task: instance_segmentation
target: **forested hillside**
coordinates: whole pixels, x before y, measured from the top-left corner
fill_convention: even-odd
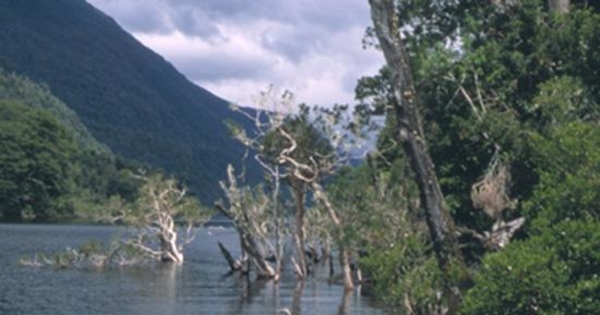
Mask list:
[[[231,139],[223,121],[227,119],[237,120],[238,116],[229,110],[227,102],[191,83],[163,58],[145,47],[118,26],[113,20],[82,0],[31,1],[3,1],[0,5],[0,66],[7,71],[22,74],[37,82],[46,84],[52,92],[77,114],[88,129],[100,142],[105,143],[117,154],[164,168],[187,178],[205,203],[210,203],[219,195],[218,180],[223,178],[227,163],[239,161],[243,153],[242,146]]]
[[[131,176],[139,165],[124,162],[116,158],[107,147],[96,140],[81,123],[75,113],[69,109],[46,89],[22,77],[0,71],[0,219],[9,220],[71,220],[76,219],[95,220],[101,211],[110,211],[136,199],[139,183]]]
[[[105,145],[100,143],[92,136],[74,111],[70,109],[61,101],[54,96],[48,89],[14,73],[7,73],[0,67],[0,99],[9,100],[14,100],[31,108],[47,110],[56,119],[67,128],[73,132],[75,139],[81,147],[87,150],[100,152],[110,154],[110,149]]]

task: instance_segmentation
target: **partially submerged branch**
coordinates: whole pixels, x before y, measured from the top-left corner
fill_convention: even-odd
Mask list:
[[[218,210],[233,220],[235,227],[239,234],[241,247],[244,253],[248,254],[250,260],[256,268],[258,277],[279,279],[279,267],[273,268],[267,260],[267,254],[264,248],[269,248],[275,255],[278,266],[280,262],[280,251],[276,249],[271,243],[268,229],[261,223],[265,222],[267,209],[270,202],[268,197],[259,191],[251,191],[246,188],[240,188],[238,186],[233,166],[229,165],[227,171],[228,181],[220,183],[225,193],[229,203],[228,207],[218,203],[215,205]],[[236,264],[232,262],[231,255],[224,254],[232,270],[237,270]]]
[[[196,233],[194,226],[203,223],[210,218],[210,213],[201,207],[197,200],[188,196],[188,190],[173,179],[164,179],[159,175],[148,177],[139,174],[138,178],[144,181],[145,185],[141,189],[141,195],[134,205],[115,214],[109,214],[115,219],[107,221],[118,221],[127,225],[133,230],[126,233],[127,237],[113,241],[106,246],[98,242],[87,243],[78,249],[68,248],[64,251],[54,254],[52,260],[46,255],[37,255],[30,259],[21,260],[23,265],[36,266],[52,266],[56,268],[61,268],[85,266],[105,267],[113,265],[119,266],[144,263],[151,261],[157,261],[182,263],[184,259],[183,251],[185,246],[194,240]],[[179,233],[176,220],[185,223],[185,228],[183,232]]]

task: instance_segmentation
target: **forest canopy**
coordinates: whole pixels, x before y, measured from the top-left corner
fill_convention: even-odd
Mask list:
[[[127,162],[114,156],[108,147],[100,143],[90,134],[74,112],[58,99],[46,88],[18,75],[0,71],[0,181],[0,218],[7,220],[79,220],[93,221],[105,207],[119,207],[136,199],[141,183],[131,176],[141,165],[137,163]]]
[[[599,293],[598,272],[592,266],[596,258],[587,249],[598,246],[598,170],[600,159],[597,147],[599,118],[600,14],[597,5],[583,1],[549,1],[533,0],[481,2],[477,1],[384,1],[370,0],[375,27],[368,29],[365,41],[386,54],[387,64],[378,75],[360,79],[356,92],[363,105],[374,113],[387,109],[387,124],[379,139],[379,154],[373,155],[372,165],[389,177],[399,165],[413,165],[403,179],[410,182],[415,178],[421,194],[427,193],[419,183],[419,172],[410,143],[412,133],[425,138],[426,149],[432,160],[443,199],[454,225],[460,252],[444,251],[445,244],[436,244],[435,235],[425,238],[417,248],[425,248],[415,255],[414,239],[399,237],[395,244],[405,244],[399,248],[376,247],[377,256],[364,258],[365,266],[374,275],[376,294],[406,314],[440,314],[444,313],[479,314],[584,314],[600,307],[591,297]],[[421,203],[412,222],[413,227],[430,215],[426,198]],[[413,129],[411,108],[406,104],[415,104],[423,120],[423,130]],[[444,268],[443,254],[459,262]],[[461,294],[447,293],[448,286],[456,288]],[[427,264],[434,257],[439,263]],[[433,245],[433,254],[426,249]]]

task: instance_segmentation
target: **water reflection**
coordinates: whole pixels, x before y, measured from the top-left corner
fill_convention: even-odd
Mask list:
[[[332,315],[385,314],[366,299],[352,292],[343,295],[343,286],[328,283],[318,276],[299,283],[293,274],[283,275],[279,283],[234,275],[224,277],[228,267],[218,251],[217,240],[223,240],[229,248],[234,248],[238,241],[235,232],[231,230],[199,231],[197,239],[189,246],[184,265],[160,264],[156,266],[102,270],[67,270],[35,269],[19,267],[16,263],[21,256],[40,251],[56,250],[69,246],[75,247],[91,238],[108,238],[118,230],[109,227],[9,225],[0,225],[0,247],[4,248],[0,260],[0,313],[31,315],[61,314],[68,315],[89,314],[198,315],[241,314],[250,315],[277,314],[278,309],[287,308],[296,315]]]
[[[302,295],[304,287],[304,282],[298,282],[293,292],[292,307],[292,314],[297,315],[301,315],[302,313],[302,307],[301,303]]]
[[[255,304],[255,299],[262,297],[265,289],[269,282],[264,280],[258,280],[252,281],[249,276],[231,276],[236,279],[236,285],[240,288],[239,292],[240,292],[239,296],[238,303],[231,303],[227,313],[231,315],[240,314],[244,313],[243,311],[249,306]]]

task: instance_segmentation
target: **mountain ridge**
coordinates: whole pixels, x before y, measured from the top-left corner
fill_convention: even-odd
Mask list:
[[[124,30],[109,16],[82,0],[66,0],[46,1],[40,0],[18,1],[9,0],[0,5],[0,21],[5,29],[0,35],[0,67],[21,74],[48,85],[51,91],[79,115],[81,120],[98,140],[109,145],[115,153],[163,168],[170,172],[187,177],[203,202],[208,203],[220,196],[218,181],[224,178],[227,163],[239,164],[245,148],[230,137],[224,120],[232,120],[246,127],[250,121],[229,109],[228,102],[189,81],[161,56],[146,47]],[[251,171],[250,177],[258,175],[258,171]]]

